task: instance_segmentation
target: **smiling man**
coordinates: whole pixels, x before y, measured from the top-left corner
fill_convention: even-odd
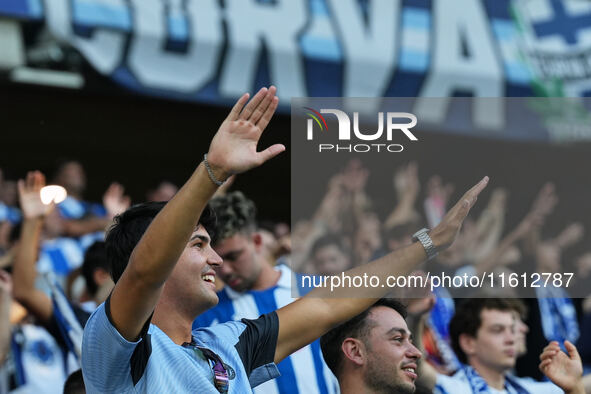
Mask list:
[[[342,394],[364,393],[368,394],[389,393],[411,394],[415,392],[418,364],[422,353],[412,344],[412,336],[406,324],[406,308],[394,299],[380,299],[369,309],[325,334],[321,339],[321,346],[326,362],[338,379]]]

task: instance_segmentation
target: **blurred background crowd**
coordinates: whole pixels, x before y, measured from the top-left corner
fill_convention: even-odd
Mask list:
[[[65,187],[69,197],[54,208],[34,204],[39,182],[46,184],[42,173],[30,173],[22,180],[3,178],[0,225],[2,237],[0,250],[2,302],[1,306],[2,373],[5,390],[34,390],[38,392],[60,392],[66,377],[77,369],[78,333],[88,316],[108,295],[113,286],[102,240],[112,218],[129,207],[132,201],[119,183],[112,183],[104,193],[102,202],[85,201],[86,174],[80,161],[59,161],[50,182]],[[574,220],[559,228],[547,228],[560,203],[560,193],[552,182],[547,182],[528,198],[529,206],[519,217],[509,221],[511,190],[495,187],[479,201],[481,208],[467,219],[455,244],[436,258],[426,269],[434,273],[479,275],[484,272],[505,273],[574,273],[569,286],[543,286],[536,288],[489,287],[466,293],[464,289],[436,288],[432,291],[400,292],[395,295],[404,300],[421,338],[425,359],[439,373],[451,375],[460,365],[450,342],[449,324],[457,303],[466,297],[508,298],[519,322],[515,371],[516,375],[544,379],[537,367],[539,355],[548,342],[569,340],[578,347],[587,374],[591,365],[591,293],[588,285],[591,274],[591,252],[585,246],[585,223]],[[257,203],[235,190],[234,179],[226,183],[211,203],[220,219],[220,240],[233,240],[242,228],[250,228],[262,250],[258,271],[244,257],[232,255],[229,244],[218,241],[216,249],[231,268],[220,270],[217,285],[221,291],[226,285],[240,292],[262,289],[256,279],[262,270],[271,272],[287,265],[295,272],[317,275],[334,275],[411,243],[412,234],[419,228],[435,226],[447,210],[454,195],[455,186],[437,174],[419,177],[420,167],[416,160],[396,167],[389,182],[395,196],[390,202],[391,210],[385,215],[378,212],[382,197],[367,190],[372,171],[355,157],[325,181],[324,193],[311,217],[293,221],[293,232],[289,223],[279,220],[256,220]],[[167,201],[178,189],[172,182],[162,181],[155,189],[146,190],[145,201]],[[215,310],[195,321],[207,325],[220,316]]]
[[[481,276],[489,273],[531,277],[531,273],[572,273],[571,284],[542,286],[538,288],[523,285],[523,281],[514,286],[485,283],[482,288],[435,288],[433,294],[427,295],[414,292],[412,288],[398,289],[398,297],[412,298],[410,310],[422,314],[429,312],[423,341],[429,362],[448,373],[457,369],[458,361],[449,347],[449,323],[454,313],[454,303],[473,297],[510,297],[517,306],[523,326],[523,347],[516,365],[518,375],[542,378],[541,372],[537,369],[538,357],[547,342],[568,340],[579,345],[588,371],[591,294],[588,288],[591,271],[591,255],[585,241],[585,223],[574,217],[562,226],[551,220],[560,204],[560,193],[552,182],[541,183],[538,191],[527,197],[529,204],[525,209],[511,204],[512,194],[510,189],[491,185],[492,189],[479,199],[480,208],[466,220],[457,240],[452,247],[439,255],[424,268],[433,274]],[[397,166],[388,182],[395,197],[382,185],[379,193],[369,192],[367,185],[373,171],[358,159],[350,159],[340,171],[326,179],[326,191],[311,216],[293,222],[291,261],[295,271],[321,275],[333,275],[382,256],[393,250],[412,243],[412,235],[422,227],[433,228],[455,201],[455,185],[436,174],[419,177],[419,164],[414,161]],[[383,211],[385,194],[391,206],[390,211]],[[420,270],[412,274],[426,275]]]

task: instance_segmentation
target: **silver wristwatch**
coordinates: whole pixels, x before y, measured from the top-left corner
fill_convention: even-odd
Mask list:
[[[426,227],[414,233],[412,237],[412,241],[419,241],[424,248],[427,255],[428,261],[435,257],[438,253],[437,249],[428,233],[429,231]]]

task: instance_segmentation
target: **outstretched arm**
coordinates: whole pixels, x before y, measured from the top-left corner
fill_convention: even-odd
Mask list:
[[[37,274],[36,266],[41,230],[43,226],[45,216],[49,213],[53,206],[43,204],[40,197],[40,190],[45,184],[45,177],[40,171],[34,171],[27,174],[26,180],[19,180],[18,185],[19,196],[23,217],[19,246],[16,253],[13,269],[13,286],[14,298],[43,323],[48,323],[53,315],[53,307],[51,299],[43,292],[35,287],[35,282]]]
[[[340,286],[334,289],[326,288],[316,288],[306,296],[278,310],[279,322],[279,330],[278,341],[275,357],[275,362],[279,362],[290,354],[321,336],[335,326],[357,315],[369,307],[376,301],[387,293],[388,287],[381,287],[361,289]],[[358,276],[376,276],[380,278],[380,283],[385,285],[388,275],[404,275],[414,270],[418,264],[426,260],[426,255],[423,247],[420,243],[416,242],[411,245],[399,249],[379,259],[343,273],[351,277]],[[439,251],[449,247],[456,237],[464,220],[480,193],[486,186],[488,182],[487,176],[463,195],[460,201],[450,210],[439,224],[429,234]]]
[[[544,349],[540,356],[541,362],[539,366],[540,370],[554,383],[561,388],[568,394],[584,394],[585,392],[582,377],[583,368],[581,359],[575,346],[570,341],[565,341],[564,344],[568,354],[564,353],[560,348],[558,342],[552,341]]]
[[[133,251],[126,269],[114,288],[111,298],[111,316],[113,323],[121,335],[129,340],[135,340],[155,307],[165,281],[169,276],[188,241],[206,204],[217,189],[217,185],[212,182],[202,162],[177,194],[171,199],[154,219]],[[279,100],[275,95],[275,87],[261,89],[245,107],[249,94],[242,95],[218,130],[209,147],[208,161],[215,177],[219,180],[224,180],[233,174],[243,172],[260,165],[286,149],[283,145],[277,144],[257,153],[257,144],[262,133],[274,113]]]
[[[416,162],[410,162],[409,164],[396,171],[394,177],[394,186],[396,193],[398,202],[384,223],[384,228],[389,229],[401,224],[407,223],[415,219],[419,216],[415,209],[415,204],[420,188],[420,183],[418,177],[418,167]]]

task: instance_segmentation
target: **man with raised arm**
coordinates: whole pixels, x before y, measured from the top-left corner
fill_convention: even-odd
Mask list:
[[[208,153],[187,182],[166,205],[152,204],[134,207],[118,217],[106,240],[115,287],[110,297],[91,316],[84,330],[82,365],[87,392],[150,392],[241,393],[250,392],[251,388],[277,376],[275,364],[335,326],[365,310],[386,292],[388,288],[377,288],[363,294],[369,298],[342,299],[351,295],[351,289],[315,289],[309,295],[282,308],[253,320],[230,322],[208,328],[190,329],[194,318],[217,303],[214,267],[222,265],[222,259],[211,249],[207,203],[225,178],[255,167],[285,150],[283,145],[274,145],[257,153],[257,143],[277,106],[276,88],[261,89],[246,106],[248,95],[243,95],[237,102],[211,142]],[[436,228],[420,236],[421,241],[400,249],[374,262],[347,272],[348,275],[377,275],[385,281],[387,275],[406,274],[429,256],[451,244],[469,210],[489,180],[485,178],[463,196]]]

